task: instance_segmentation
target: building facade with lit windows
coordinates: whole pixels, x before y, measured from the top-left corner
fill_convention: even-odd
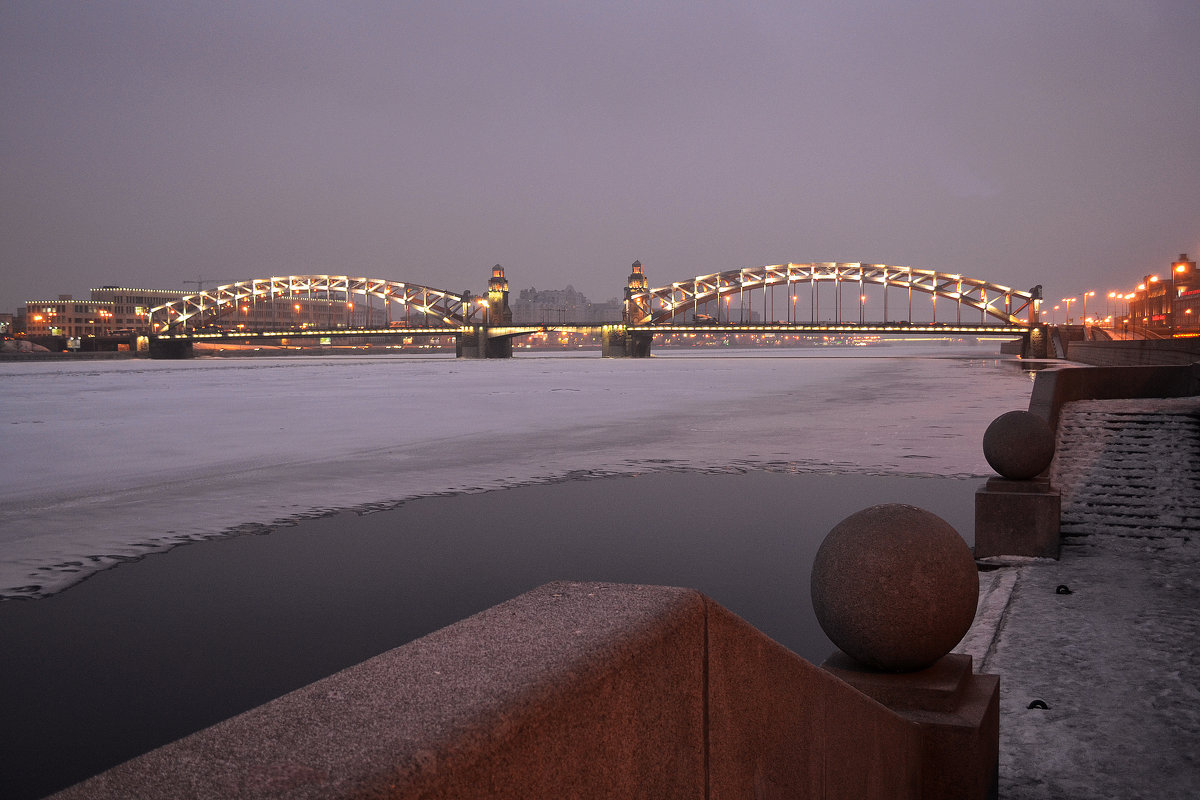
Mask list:
[[[105,301],[77,300],[70,295],[59,295],[56,300],[26,300],[26,335],[34,336],[88,337],[109,334],[114,329],[111,303]]]
[[[1129,324],[1169,335],[1184,336],[1200,336],[1200,283],[1197,279],[1196,262],[1189,260],[1187,254],[1183,252],[1171,265],[1169,276],[1147,275],[1129,298]]]
[[[147,332],[149,328],[149,313],[152,308],[182,297],[186,293],[180,290],[145,289],[110,286],[90,289],[91,300],[109,303],[113,331]]]
[[[25,333],[30,336],[52,336],[75,337],[100,336],[129,333],[143,333],[148,331],[149,312],[152,307],[183,296],[184,292],[179,290],[138,289],[112,286],[91,289],[91,298],[86,300],[74,299],[72,295],[60,294],[53,300],[28,300],[25,304]]]

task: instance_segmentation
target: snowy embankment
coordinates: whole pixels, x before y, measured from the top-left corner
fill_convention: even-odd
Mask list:
[[[641,360],[525,356],[505,361],[457,361],[445,358],[382,357],[15,363],[0,365],[4,416],[3,447],[9,468],[0,490],[0,597],[37,596],[57,591],[102,567],[176,544],[340,508],[385,507],[415,496],[495,488],[587,472],[733,468],[953,476],[990,475],[979,445],[985,426],[1000,413],[1027,406],[1030,382],[1019,369],[1000,363],[993,343],[970,348],[924,346],[745,352],[741,358],[694,351]]]

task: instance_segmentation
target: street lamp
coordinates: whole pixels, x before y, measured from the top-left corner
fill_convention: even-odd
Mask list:
[[[1089,291],[1082,294],[1083,303],[1082,310],[1082,314],[1084,321],[1085,326],[1088,324],[1087,319],[1087,298],[1090,296],[1095,296],[1095,291]]]
[[[1070,298],[1064,298],[1060,301],[1065,304],[1066,308],[1066,324],[1071,324],[1070,309],[1070,303],[1079,300],[1075,296]]]
[[[1052,324],[1057,324],[1057,312],[1062,308],[1058,305],[1054,305],[1052,309]]]
[[[1181,253],[1177,261],[1173,264],[1170,297],[1170,320],[1173,329],[1177,322],[1175,310],[1178,299],[1182,291],[1190,291],[1194,286],[1194,281],[1188,277],[1187,272],[1195,266],[1194,262],[1189,261],[1186,253]],[[1180,280],[1184,281],[1181,288],[1178,284]],[[1188,309],[1183,313],[1191,313]]]

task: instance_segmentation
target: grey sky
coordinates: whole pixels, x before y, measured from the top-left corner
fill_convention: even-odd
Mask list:
[[[633,259],[643,260],[652,286],[729,268],[795,261],[870,261],[959,272],[1024,289],[1043,282],[1050,300],[1087,290],[1128,289],[1143,273],[1162,272],[1177,253],[1200,251],[1200,4],[1196,0],[957,2],[401,2],[72,2],[5,0],[0,15],[0,308],[107,283],[169,289],[194,279],[225,280],[309,272],[389,277],[456,291],[484,289],[491,264],[505,264],[513,288],[574,286],[596,301],[618,295]]]

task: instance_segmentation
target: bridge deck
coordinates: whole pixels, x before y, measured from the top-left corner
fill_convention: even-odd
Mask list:
[[[360,328],[324,328],[179,332],[153,336],[158,340],[193,341],[225,341],[239,339],[264,339],[310,337],[385,336],[457,336],[465,333],[484,332],[490,337],[507,337],[550,331],[599,334],[606,330],[623,330],[632,333],[666,334],[671,333],[782,333],[817,334],[837,333],[860,334],[986,334],[1023,335],[1030,331],[1029,325],[980,324],[974,323],[901,323],[897,322],[851,323],[773,323],[741,324],[719,323],[625,325],[621,323],[573,323],[534,325]]]

